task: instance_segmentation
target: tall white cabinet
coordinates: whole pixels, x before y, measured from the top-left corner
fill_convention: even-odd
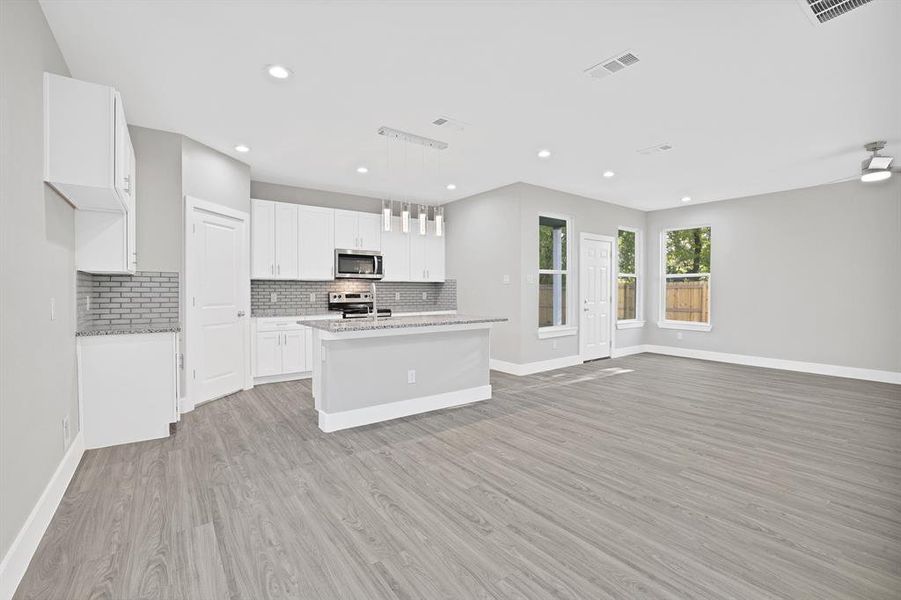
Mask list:
[[[334,236],[335,224],[334,226],[335,213],[333,209],[311,206],[298,206],[300,279],[307,280],[332,280],[334,275],[334,250],[335,246]]]
[[[45,72],[44,77],[44,180],[53,187],[76,208],[76,269],[97,273],[134,273],[136,269],[136,160],[126,121],[124,105],[120,94],[112,87],[82,81]]]

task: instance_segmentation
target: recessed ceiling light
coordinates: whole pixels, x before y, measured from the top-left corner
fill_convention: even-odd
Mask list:
[[[246,145],[242,144],[239,144],[234,147],[235,151],[242,153],[246,153],[250,151],[250,147]]]
[[[536,155],[540,158],[547,158],[551,156],[551,152],[550,151],[546,149],[542,149]]]
[[[457,186],[456,185],[451,183],[446,186],[446,189],[451,190],[455,190]]]
[[[368,168],[364,166],[360,166],[355,170],[359,173],[363,174],[368,173]]]
[[[603,177],[607,178],[611,178],[616,174],[612,171],[608,171],[610,170],[603,172]]]
[[[287,68],[283,66],[279,65],[270,65],[267,67],[267,71],[270,76],[274,78],[283,80],[289,78],[292,72]]]
[[[682,203],[683,202],[689,202],[691,201],[691,197],[687,196],[685,196],[681,198]]]

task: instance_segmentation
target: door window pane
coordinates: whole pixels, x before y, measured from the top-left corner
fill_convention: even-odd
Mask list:
[[[709,323],[709,277],[702,276],[700,277],[679,277],[666,279],[665,300],[665,320]]]
[[[618,277],[617,317],[620,320],[629,320],[637,318],[637,282],[636,277],[622,277]]]
[[[567,296],[566,289],[566,274],[539,274],[539,327],[557,326],[565,325],[567,312],[566,301]]]

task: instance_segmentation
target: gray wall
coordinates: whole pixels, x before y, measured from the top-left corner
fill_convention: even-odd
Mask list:
[[[182,137],[182,194],[215,203],[240,211],[250,213],[250,167],[245,164],[187,137]]]
[[[458,280],[458,304],[460,312],[507,316],[511,321],[492,327],[492,358],[515,363],[526,363],[578,355],[578,336],[538,339],[538,214],[567,215],[572,221],[570,282],[574,300],[578,295],[578,241],[580,232],[588,232],[615,237],[619,226],[629,226],[644,230],[647,220],[644,212],[525,183],[517,183],[446,205],[448,256],[448,277]],[[642,330],[621,330],[615,332],[615,345],[619,347],[641,343]],[[510,284],[503,284],[504,275],[510,275]],[[577,311],[570,314],[577,320]]]
[[[66,75],[70,74],[36,0],[0,3],[0,146],[0,279],[3,283],[0,292],[0,556],[4,556],[65,454],[61,421],[68,416],[73,439],[78,429],[74,330],[76,325],[74,248],[74,212],[70,205],[42,182],[43,125],[42,120],[43,71]],[[56,320],[50,321],[50,298],[56,299]]]
[[[256,181],[252,181],[250,193],[252,198],[266,200],[350,210],[379,213],[381,209],[381,199],[319,190]]]
[[[645,343],[721,352],[901,372],[901,178],[895,176],[887,183],[865,185],[855,181],[652,212],[648,214],[647,263]],[[656,328],[659,312],[659,236],[662,229],[699,224],[711,224],[711,320],[714,328],[709,332],[682,332],[684,339],[677,339],[677,331]]]
[[[134,126],[130,126],[129,131],[135,149],[137,196],[136,200],[137,218],[137,269],[147,271],[176,271],[181,270],[183,225],[182,174],[182,136],[174,133]]]

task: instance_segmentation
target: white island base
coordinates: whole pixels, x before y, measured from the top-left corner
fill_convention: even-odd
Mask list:
[[[301,323],[313,327],[313,392],[320,430],[330,432],[470,403],[491,398],[489,371],[489,340],[491,323],[502,319],[450,316],[446,317],[403,317],[355,322]]]

